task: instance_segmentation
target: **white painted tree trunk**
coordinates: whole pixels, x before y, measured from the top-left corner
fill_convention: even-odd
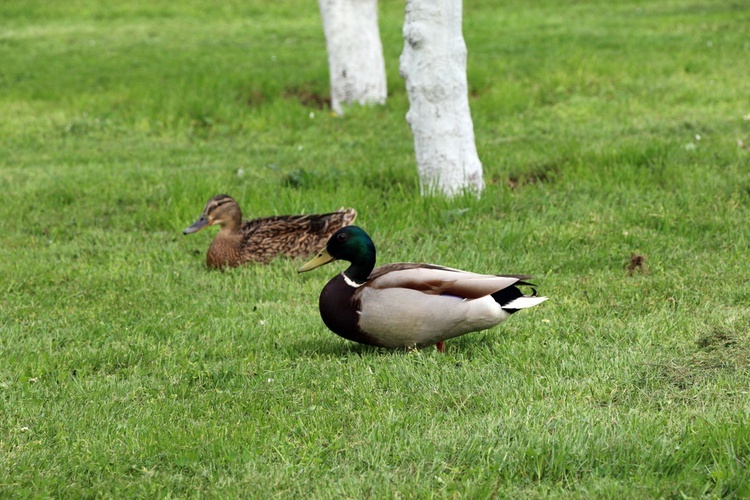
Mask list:
[[[422,194],[442,193],[450,197],[467,189],[480,193],[484,186],[481,163],[477,153],[468,99],[468,88],[466,74],[466,48],[462,33],[462,0],[407,0],[403,34],[405,41],[404,49],[400,59],[400,73],[405,79],[410,105],[406,118],[412,129]]]
[[[331,85],[331,105],[334,112],[341,114],[343,111],[342,104],[384,104],[387,92],[385,67],[378,23],[377,0],[318,0],[325,34],[328,56]]]

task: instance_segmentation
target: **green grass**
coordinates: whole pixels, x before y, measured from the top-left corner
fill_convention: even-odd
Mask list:
[[[381,1],[381,27],[388,73],[389,103],[335,117],[319,102],[329,95],[325,46],[316,2],[31,1],[0,3],[0,497],[139,497],[528,497],[745,497],[750,495],[750,258],[750,81],[747,77],[749,6],[735,0],[494,2],[467,0],[463,8],[472,114],[487,187],[483,198],[423,199],[419,194],[403,81],[398,77],[403,2]],[[299,276],[293,260],[210,273],[202,265],[212,231],[182,237],[209,197],[221,191],[235,195],[248,216],[323,211],[351,205],[378,246],[379,262],[428,261],[483,272],[529,273],[549,301],[493,329],[449,341],[446,353],[385,351],[352,344],[327,331],[317,313],[317,293],[341,264]],[[632,254],[646,256],[645,265],[628,270]]]

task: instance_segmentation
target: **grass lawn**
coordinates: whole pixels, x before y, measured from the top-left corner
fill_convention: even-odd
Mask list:
[[[8,0],[0,9],[0,497],[414,497],[750,497],[750,87],[750,5],[738,0],[510,1],[466,0],[463,5],[471,110],[487,188],[482,198],[420,198],[403,80],[398,75],[404,2],[381,0],[381,27],[388,74],[388,104],[333,117],[326,105],[328,80],[324,38],[316,2],[298,0],[201,2]],[[341,262],[298,276],[300,261],[287,259],[221,272],[207,272],[203,257],[215,231],[182,237],[209,197],[221,191],[233,195],[249,216],[326,211],[352,205],[378,247],[379,262],[427,261],[479,272],[532,274],[547,303],[519,313],[497,328],[448,341],[446,353],[389,351],[352,344],[327,331],[317,312],[317,293],[342,266]]]

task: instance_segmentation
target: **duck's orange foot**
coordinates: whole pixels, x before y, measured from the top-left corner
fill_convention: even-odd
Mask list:
[[[436,345],[437,351],[443,353],[445,352],[445,345],[443,341],[439,341]]]

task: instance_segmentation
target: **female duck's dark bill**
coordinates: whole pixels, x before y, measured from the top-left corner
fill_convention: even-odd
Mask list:
[[[326,248],[323,248],[315,257],[298,269],[299,274],[300,273],[312,270],[335,260],[328,252]]]
[[[201,217],[197,220],[190,226],[183,231],[183,235],[191,234],[199,231],[210,224],[208,218]]]

